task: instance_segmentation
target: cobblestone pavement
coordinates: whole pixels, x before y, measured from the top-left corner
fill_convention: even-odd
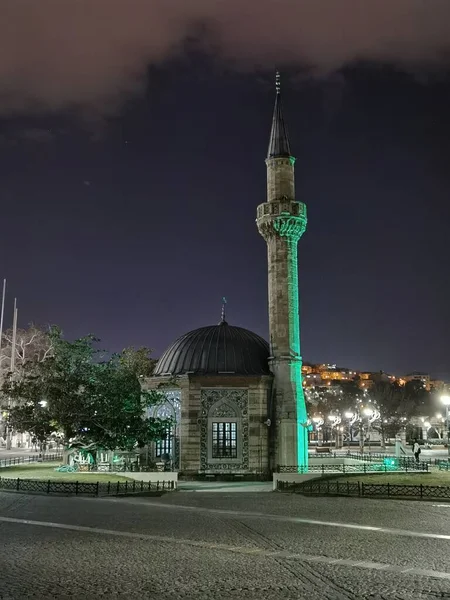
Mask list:
[[[88,600],[97,598],[168,599],[191,598],[197,600],[240,598],[247,600],[283,599],[334,600],[414,600],[450,598],[450,504],[351,499],[304,498],[296,495],[250,493],[197,493],[179,492],[156,498],[113,498],[106,499],[0,494],[0,599],[41,598],[77,598]]]

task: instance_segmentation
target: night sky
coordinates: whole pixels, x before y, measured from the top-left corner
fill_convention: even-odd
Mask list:
[[[367,0],[365,14],[356,13],[357,0],[341,0],[338,13],[322,17],[308,0],[260,1],[255,23],[255,2],[237,18],[238,2],[156,2],[91,0],[89,16],[63,14],[54,0],[0,0],[0,36],[7,49],[0,58],[0,152],[2,277],[8,278],[8,326],[12,318],[12,298],[18,296],[19,325],[57,323],[69,338],[94,332],[108,349],[145,345],[154,349],[155,357],[184,332],[219,321],[222,295],[228,297],[227,320],[268,338],[266,245],[255,228],[256,206],[265,201],[265,163],[273,107],[275,64],[281,69],[284,110],[296,163],[297,199],[307,203],[310,223],[299,245],[302,352],[305,361],[335,363],[357,369],[383,370],[400,375],[416,369],[450,380],[450,192],[450,65],[444,43],[450,36],[450,2],[437,0],[388,2]],[[6,17],[16,34],[2,31]]]

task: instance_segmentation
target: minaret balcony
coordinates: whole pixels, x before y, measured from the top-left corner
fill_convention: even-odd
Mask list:
[[[307,216],[306,206],[305,204],[294,200],[290,200],[286,198],[281,198],[274,201],[264,203],[259,205],[257,209],[257,219],[270,216],[290,216],[303,217],[305,220]]]

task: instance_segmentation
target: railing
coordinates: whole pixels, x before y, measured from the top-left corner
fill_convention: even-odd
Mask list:
[[[157,470],[154,466],[140,465],[135,463],[131,463],[123,462],[125,463],[101,464],[89,464],[87,470],[101,473],[102,472],[161,472],[168,471],[172,472],[172,469],[166,469]],[[82,469],[78,469],[79,471],[84,470]]]
[[[381,453],[372,453],[368,454],[358,453],[352,453],[348,452],[345,456],[345,458],[350,458],[363,461],[370,462],[377,461],[390,460],[405,461],[411,463],[415,462],[415,457],[411,455],[409,456],[402,456],[398,457],[393,455],[388,455]],[[432,464],[432,458],[423,458],[425,459],[420,459],[420,463]]]
[[[76,495],[87,494],[95,496],[106,495],[124,495],[148,492],[170,491],[176,489],[176,482],[172,481],[168,481],[146,482],[142,481],[108,482],[89,482],[27,479],[12,479],[11,478],[0,478],[0,490],[23,492],[34,492],[50,494],[52,493],[65,494],[74,494]]]
[[[417,485],[383,484],[369,484],[361,482],[344,482],[324,480],[315,480],[300,483],[277,481],[277,491],[299,493],[305,495],[323,495],[344,496],[367,497],[412,497],[420,499],[427,498],[437,498],[450,499],[450,486],[430,486],[421,484]]]
[[[54,453],[56,454],[51,454],[35,455],[18,457],[0,460],[0,468],[14,466],[22,464],[26,464],[40,462],[50,462],[55,461],[62,460],[62,453]]]
[[[450,461],[446,460],[438,460],[434,463],[438,466],[439,471],[450,471]]]
[[[332,473],[361,473],[384,472],[428,472],[429,468],[428,463],[421,462],[417,463],[413,460],[411,463],[407,462],[403,462],[399,459],[395,459],[396,462],[389,461],[381,463],[370,463],[366,462],[359,464],[353,464],[349,465],[341,464],[333,464],[309,465],[307,468],[302,466],[277,466],[277,473],[296,473],[300,474],[309,473],[319,473],[323,474]]]

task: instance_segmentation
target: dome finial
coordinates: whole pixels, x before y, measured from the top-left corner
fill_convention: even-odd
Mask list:
[[[221,319],[220,324],[227,324],[226,320],[225,319],[225,307],[227,303],[227,301],[226,297],[223,297],[222,300]]]

